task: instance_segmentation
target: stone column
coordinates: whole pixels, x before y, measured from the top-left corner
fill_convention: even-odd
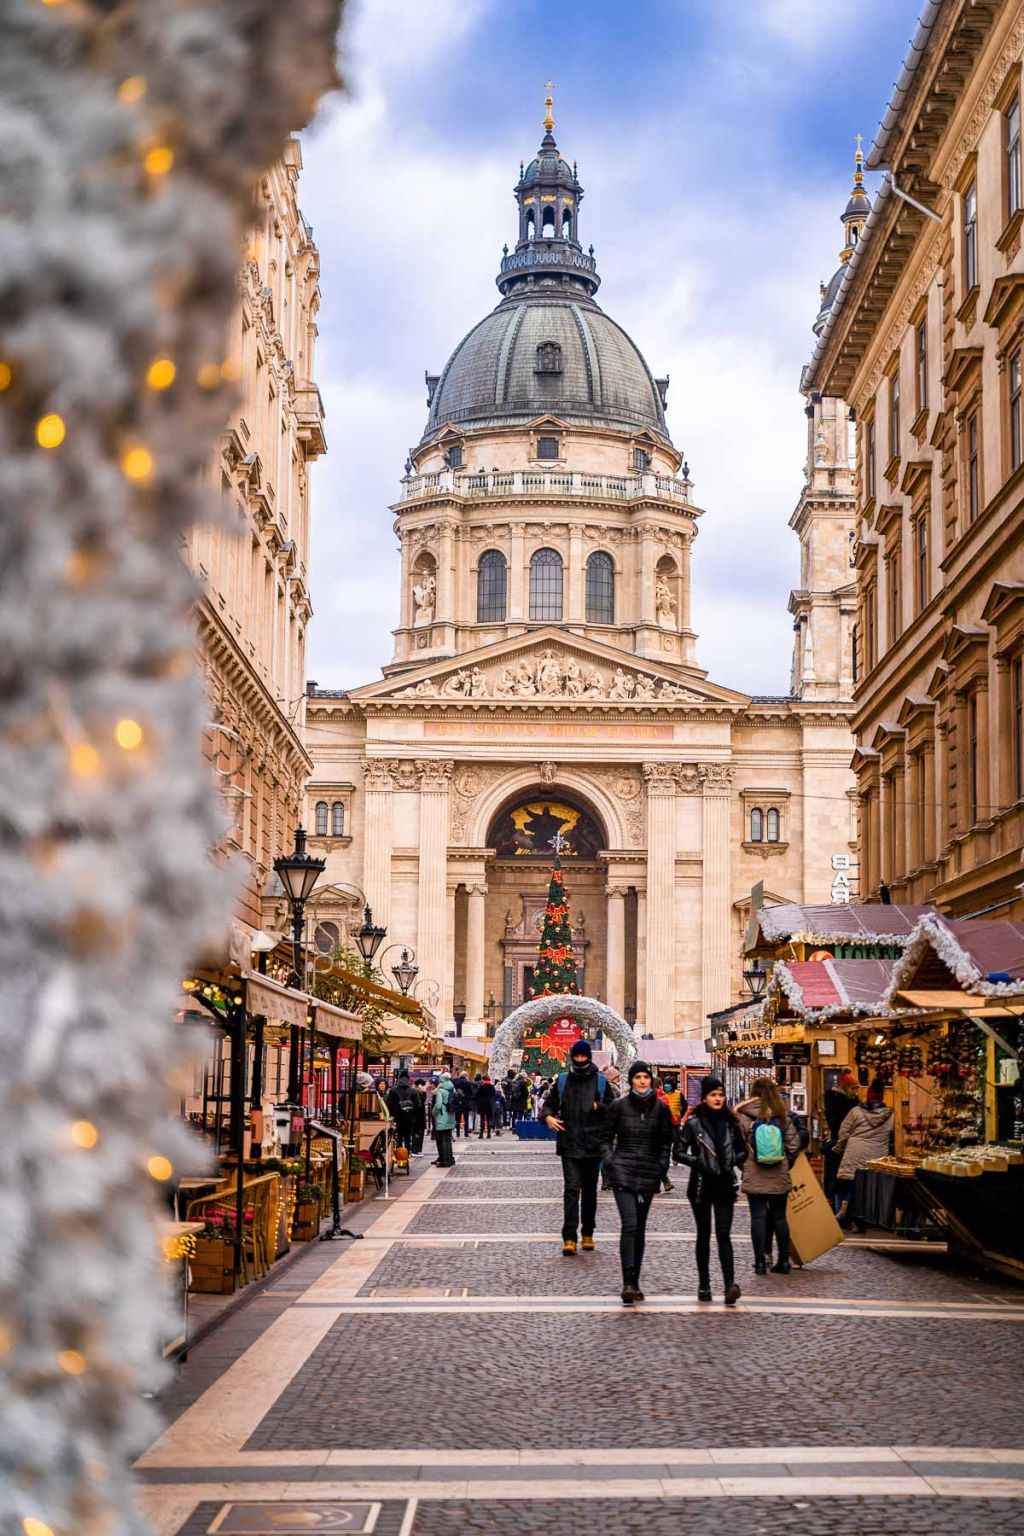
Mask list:
[[[485,983],[485,902],[487,887],[483,882],[467,885],[468,902],[467,906],[466,1017],[469,1023],[478,1024],[483,1019]]]
[[[995,754],[995,771],[993,803],[1000,811],[1012,805],[1016,799],[1014,778],[1015,770],[1013,743],[1012,686],[1012,671],[1006,656],[1000,655],[995,658],[995,676],[996,742],[1000,745]],[[989,813],[989,818],[995,815],[994,810]]]
[[[647,831],[648,853],[647,888],[645,1023],[647,1032],[663,1037],[671,1035],[674,1021],[674,985],[675,979],[674,922],[676,833],[675,806],[677,765],[666,763],[644,763],[643,768],[647,797]]]
[[[637,948],[636,971],[636,999],[637,1021],[646,1027],[646,966],[647,944],[647,901],[645,889],[637,888]]]
[[[511,623],[525,623],[528,611],[526,589],[527,583],[525,567],[525,523],[511,523],[510,528],[510,552],[509,559],[507,620]]]
[[[391,884],[393,762],[383,759],[368,759],[363,762],[365,803],[364,810],[365,834],[364,889],[376,923],[387,926],[390,914]]]
[[[732,980],[730,875],[731,861],[730,838],[730,813],[733,770],[727,763],[699,764],[698,773],[703,800],[702,955],[702,1015],[730,1006],[732,999]]]
[[[656,613],[655,570],[657,559],[656,530],[651,526],[644,526],[641,531],[640,556],[640,623],[647,625],[657,625]]]
[[[435,980],[443,987],[446,955],[447,883],[447,857],[449,814],[448,800],[449,784],[454,765],[452,760],[416,760],[420,798],[417,956],[421,978]]]
[[[452,1027],[455,980],[454,974],[456,943],[456,900],[457,882],[446,880],[445,953],[443,974],[440,978],[441,983],[440,1022],[442,1031]]]
[[[567,605],[565,609],[566,623],[583,623],[585,619],[585,584],[583,554],[583,537],[582,528],[573,524],[569,531],[569,549],[567,570],[565,574],[567,579]]]
[[[454,618],[453,609],[453,561],[454,557],[453,526],[449,521],[445,520],[439,524],[438,535],[436,607],[434,617],[435,622],[452,623]]]
[[[625,887],[609,885],[606,892],[607,906],[607,961],[606,998],[608,1004],[621,1018],[625,1004]]]

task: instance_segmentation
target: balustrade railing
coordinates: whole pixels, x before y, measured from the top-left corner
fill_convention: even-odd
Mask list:
[[[408,500],[437,495],[451,495],[473,499],[504,495],[553,497],[576,496],[597,499],[630,500],[646,496],[658,496],[686,504],[690,503],[690,482],[650,472],[621,476],[597,475],[568,471],[524,471],[470,472],[448,469],[437,472],[407,476],[403,482],[403,499]]]

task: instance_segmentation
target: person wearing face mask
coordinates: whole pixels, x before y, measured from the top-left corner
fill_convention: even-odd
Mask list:
[[[621,1221],[620,1250],[623,1283],[621,1294],[622,1304],[629,1306],[645,1299],[640,1284],[647,1218],[654,1198],[668,1172],[674,1132],[671,1110],[655,1093],[650,1066],[640,1059],[632,1064],[628,1073],[629,1091],[612,1103],[605,1116],[602,1131],[602,1156],[608,1181],[614,1196]]]
[[[691,1169],[687,1192],[697,1227],[698,1302],[711,1302],[710,1257],[711,1234],[713,1225],[725,1290],[724,1303],[732,1307],[740,1297],[740,1288],[736,1282],[731,1230],[737,1194],[737,1171],[749,1154],[741,1124],[727,1104],[724,1086],[719,1078],[708,1075],[701,1080],[701,1100],[679,1130],[675,1152],[676,1159]]]
[[[556,1151],[562,1161],[563,1183],[563,1207],[562,1250],[564,1256],[576,1255],[578,1233],[582,1228],[582,1249],[593,1252],[597,1207],[597,1191],[601,1160],[601,1144],[605,1107],[616,1098],[611,1085],[593,1064],[591,1046],[586,1039],[577,1039],[570,1048],[570,1070],[560,1074],[548,1092],[544,1106],[545,1123],[557,1132]]]

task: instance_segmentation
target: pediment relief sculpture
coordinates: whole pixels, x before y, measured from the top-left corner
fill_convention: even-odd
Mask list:
[[[610,670],[549,647],[537,656],[524,656],[507,662],[491,675],[478,666],[462,668],[440,680],[428,678],[397,692],[396,699],[581,700],[652,702],[704,702],[702,696],[666,679],[619,666]]]

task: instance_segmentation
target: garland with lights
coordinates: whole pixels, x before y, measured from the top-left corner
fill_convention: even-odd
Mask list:
[[[580,994],[573,946],[568,897],[565,888],[559,853],[556,847],[540,939],[537,964],[529,992],[530,998]],[[562,1070],[565,1065],[570,1033],[564,1030],[556,1034],[550,1028],[542,1035],[524,1041],[523,1070],[529,1073],[539,1072],[547,1078]],[[573,1034],[577,1038],[580,1031],[573,1020]]]
[[[159,1427],[146,1398],[162,1384],[173,1291],[155,1229],[162,1193],[190,1139],[174,1122],[169,1075],[182,1063],[188,1035],[172,1022],[183,967],[226,929],[233,877],[210,862],[224,829],[200,749],[209,709],[195,672],[189,612],[198,590],[179,552],[192,527],[221,513],[208,476],[238,373],[223,362],[237,297],[238,261],[258,179],[329,86],[340,0],[5,0],[0,68],[0,499],[4,520],[0,718],[0,816],[3,820],[0,994],[0,1156],[5,1238],[0,1278],[0,1529],[32,1536],[141,1536],[148,1528],[134,1496],[129,1465]]]

